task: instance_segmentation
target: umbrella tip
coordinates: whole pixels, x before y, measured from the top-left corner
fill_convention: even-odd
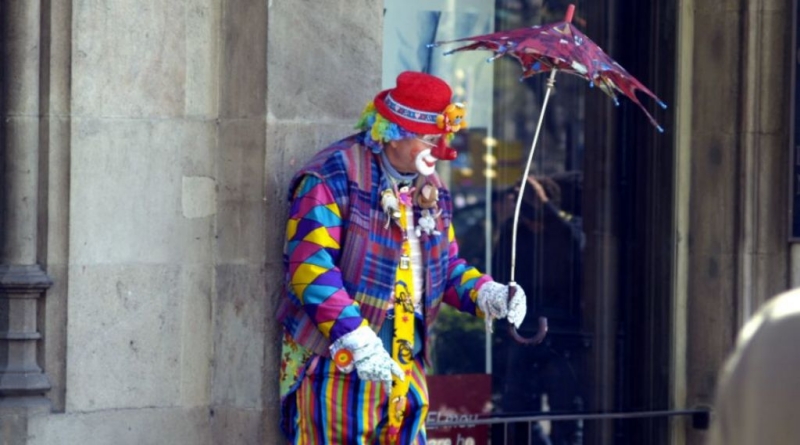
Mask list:
[[[615,97],[614,96],[613,100],[615,104],[615,106],[619,107],[620,105],[620,104],[619,100]]]
[[[660,133],[664,133],[664,128],[659,125],[656,125],[656,127],[659,132]]]
[[[575,9],[575,5],[573,4],[569,4],[565,15],[565,22],[570,23],[572,22]]]
[[[666,103],[659,101],[658,100],[658,104],[663,108],[661,109],[667,109],[668,107]]]
[[[450,50],[442,53],[443,56],[449,56],[456,52],[455,50]]]
[[[426,44],[426,47],[430,49],[431,48],[433,48],[439,46],[439,44],[437,43],[428,43],[430,44]]]
[[[589,84],[590,88],[594,88],[595,86],[594,82],[592,81],[590,81]]]

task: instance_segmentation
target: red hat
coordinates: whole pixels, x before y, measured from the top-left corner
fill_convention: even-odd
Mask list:
[[[450,87],[441,79],[432,75],[418,72],[406,71],[397,76],[395,88],[380,92],[374,99],[374,106],[383,117],[409,131],[419,134],[446,134],[448,130],[437,127],[437,118],[451,102],[452,92]]]

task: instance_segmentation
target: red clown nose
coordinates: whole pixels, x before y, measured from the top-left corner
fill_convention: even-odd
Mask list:
[[[447,145],[445,137],[441,137],[439,141],[435,147],[431,151],[431,155],[441,160],[447,161],[451,161],[457,159],[457,151]]]

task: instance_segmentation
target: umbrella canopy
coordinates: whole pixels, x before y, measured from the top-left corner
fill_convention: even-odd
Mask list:
[[[564,21],[548,24],[434,43],[431,47],[454,42],[474,42],[446,52],[445,55],[468,50],[489,50],[496,54],[487,61],[493,61],[501,57],[510,56],[519,61],[523,69],[522,79],[554,69],[582,77],[588,81],[592,87],[597,86],[614,100],[615,104],[620,105],[616,94],[621,93],[639,106],[658,130],[663,132],[662,128],[637,98],[636,91],[641,91],[656,101],[662,108],[666,108],[666,104],[602,50],[599,46],[587,37],[571,23],[573,8],[569,9]]]
[[[665,104],[646,87],[606,54],[602,49],[571,24],[575,7],[569,4],[564,21],[550,24],[463,38],[456,40],[436,42],[427,46],[432,47],[455,42],[474,42],[449,51],[445,55],[468,50],[489,50],[495,53],[488,61],[493,61],[501,57],[510,56],[519,61],[523,70],[522,79],[544,72],[551,72],[532,145],[525,167],[516,204],[512,234],[509,301],[513,298],[516,288],[514,283],[515,273],[517,234],[522,197],[528,177],[548,101],[554,87],[556,72],[561,71],[582,77],[614,99],[615,104],[620,105],[616,94],[621,93],[638,105],[657,129],[664,131],[637,98],[636,91],[641,91],[656,101],[662,108],[666,108]],[[543,340],[548,328],[546,317],[540,317],[539,332],[533,338],[524,338],[518,334],[513,324],[509,325],[509,332],[514,339],[523,344],[538,344]]]

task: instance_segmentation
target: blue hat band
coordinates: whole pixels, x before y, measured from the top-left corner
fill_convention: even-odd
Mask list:
[[[385,101],[386,106],[397,115],[409,120],[416,122],[428,124],[436,124],[439,114],[414,109],[403,105],[395,101],[391,96],[391,94],[387,94]]]

